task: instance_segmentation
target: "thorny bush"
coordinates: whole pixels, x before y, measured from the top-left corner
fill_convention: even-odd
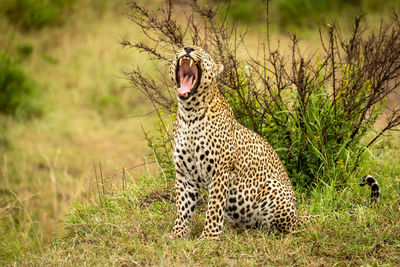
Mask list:
[[[203,47],[211,54],[215,61],[224,65],[224,72],[218,78],[219,87],[229,101],[238,121],[266,138],[282,159],[296,188],[306,188],[323,183],[344,184],[349,177],[357,172],[357,168],[365,158],[365,150],[372,145],[386,132],[400,126],[400,106],[388,108],[385,103],[386,98],[400,84],[400,21],[396,14],[388,24],[382,23],[378,29],[368,29],[362,16],[356,17],[353,26],[343,35],[337,26],[321,23],[320,30],[322,53],[306,57],[300,52],[297,36],[291,35],[291,52],[286,56],[280,47],[272,50],[268,30],[265,41],[261,39],[256,52],[257,57],[239,55],[241,51],[249,51],[244,42],[246,33],[239,31],[237,25],[228,21],[225,14],[219,13],[216,9],[201,6],[196,0],[191,0],[191,6],[174,6],[171,1],[156,11],[148,10],[134,1],[129,2],[130,11],[126,14],[134,23],[140,27],[147,38],[146,42],[133,43],[125,39],[121,41],[121,45],[133,48],[147,55],[152,61],[159,72],[155,76],[146,75],[141,66],[126,74],[133,84],[146,95],[156,109],[162,108],[171,113],[175,112],[176,97],[175,86],[168,78],[167,69],[170,60],[177,49],[187,45],[193,44]],[[374,123],[380,115],[386,115],[385,125],[377,131],[372,130]],[[184,19],[174,17],[175,12],[186,14]],[[166,133],[167,129],[164,124],[160,124]]]

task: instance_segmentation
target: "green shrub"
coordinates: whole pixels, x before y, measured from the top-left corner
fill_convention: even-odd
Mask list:
[[[336,99],[332,99],[332,88],[324,83],[318,83],[318,79],[314,80],[309,79],[307,86],[307,101],[303,101],[296,88],[289,86],[278,92],[277,88],[272,88],[271,94],[280,99],[281,103],[271,103],[271,99],[254,94],[255,89],[249,76],[240,69],[238,73],[241,85],[239,92],[226,87],[226,98],[234,110],[235,116],[241,124],[257,132],[265,138],[275,149],[282,160],[295,186],[308,187],[318,183],[331,181],[344,182],[359,162],[359,154],[365,147],[361,140],[369,129],[370,131],[380,112],[385,106],[383,101],[378,105],[370,110],[370,118],[363,123],[363,130],[353,136],[354,126],[359,122],[367,101],[366,97],[371,91],[371,85],[368,80],[362,84],[360,90],[355,90],[353,98],[361,100],[362,104],[356,105],[349,110],[343,97],[349,90],[350,83],[341,84],[337,91]],[[356,71],[344,66],[340,69],[343,77],[349,79],[353,76],[357,76]],[[325,80],[320,75],[319,80]]]
[[[28,118],[41,115],[41,109],[37,101],[38,88],[34,81],[28,78],[19,63],[8,54],[0,51],[0,113],[21,117]]]

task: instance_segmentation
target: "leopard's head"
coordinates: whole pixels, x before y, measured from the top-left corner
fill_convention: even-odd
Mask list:
[[[195,46],[190,47],[186,45],[186,47],[179,49],[176,53],[170,67],[170,73],[172,81],[177,85],[177,93],[179,98],[183,100],[189,99],[192,96],[203,91],[212,85],[212,83],[216,82],[216,77],[223,69],[222,65],[215,64],[208,53],[202,48]]]

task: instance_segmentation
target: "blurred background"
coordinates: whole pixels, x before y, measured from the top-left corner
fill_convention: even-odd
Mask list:
[[[143,131],[151,131],[156,118],[153,108],[146,98],[124,78],[123,72],[138,67],[147,68],[147,56],[128,49],[123,49],[119,43],[125,37],[136,42],[144,38],[143,34],[123,13],[126,9],[126,1],[120,0],[2,0],[0,7],[0,213],[0,257],[13,257],[26,251],[40,252],[61,230],[61,217],[75,199],[86,197],[90,191],[94,164],[102,163],[104,173],[108,176],[123,169],[138,166],[133,173],[152,172],[156,167],[148,156],[150,151],[144,139]],[[370,25],[379,25],[381,19],[392,15],[394,10],[399,10],[400,0],[361,0],[272,0],[269,4],[272,40],[281,39],[281,46],[286,47],[287,32],[295,32],[302,40],[302,47],[311,53],[317,49],[315,40],[319,38],[317,24],[322,19],[339,22],[343,25],[351,22],[354,15],[364,12]],[[249,31],[247,42],[248,47],[256,47],[258,38],[266,29],[265,2],[260,0],[237,0],[227,1],[216,0],[199,2],[213,5],[221,12],[227,11],[227,19],[239,22],[239,26]],[[184,10],[189,7],[185,1],[175,1],[183,8],[175,12],[177,17],[184,16]],[[155,9],[165,1],[144,1],[150,9]]]

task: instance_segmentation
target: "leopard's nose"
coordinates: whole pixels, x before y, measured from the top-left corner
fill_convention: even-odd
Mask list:
[[[194,49],[190,47],[186,46],[185,48],[184,46],[184,50],[185,50],[187,54],[191,54],[189,53],[195,50]]]

